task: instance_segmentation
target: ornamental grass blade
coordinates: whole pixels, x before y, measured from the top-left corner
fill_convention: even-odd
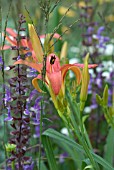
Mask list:
[[[28,28],[31,42],[32,43],[32,47],[36,55],[36,57],[38,61],[38,62],[42,63],[43,59],[43,52],[41,44],[40,39],[37,34],[33,25],[34,24],[28,24]]]
[[[43,144],[44,147],[46,152],[47,158],[49,164],[50,170],[58,170],[56,162],[53,151],[52,145],[50,140],[48,136],[42,136],[42,140]]]
[[[64,152],[65,150],[65,153],[68,153],[68,157],[65,158],[65,161],[69,161],[67,160],[72,161],[72,165],[74,165],[75,169],[79,169],[77,168],[81,169],[81,162],[83,161],[84,157],[84,155],[80,152],[76,152],[78,151],[74,150],[74,148],[65,143],[56,141],[55,142],[60,148],[61,149],[62,148]]]
[[[81,153],[85,154],[85,152],[82,146],[78,144],[73,140],[66,136],[65,136],[62,134],[52,129],[50,129],[46,130],[43,134],[44,136],[48,136],[56,140],[57,141],[58,139],[58,142],[62,142],[69,145],[70,146],[77,150],[77,152],[81,152]],[[108,170],[114,170],[114,168],[105,160],[96,154],[91,151],[90,152],[92,153],[93,157],[97,163],[98,163]]]
[[[106,142],[105,149],[105,155],[104,156],[105,160],[106,160],[112,165],[113,165],[114,151],[114,129],[112,128],[110,128],[109,131]],[[106,168],[103,169],[106,170]]]

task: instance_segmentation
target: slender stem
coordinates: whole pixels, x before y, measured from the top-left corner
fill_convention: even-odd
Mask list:
[[[4,71],[5,63],[4,56],[4,52],[3,48],[5,44],[6,32],[7,24],[10,10],[12,2],[11,0],[8,11],[6,18],[4,30],[4,35],[3,44],[2,41],[2,7],[1,0],[0,1],[0,24],[1,38],[1,43],[0,44],[2,44],[2,49],[1,52],[3,65],[2,63],[2,78],[3,86],[2,84],[3,88],[3,94],[2,99],[6,98],[5,97],[5,76]],[[4,144],[4,146],[7,138],[6,131],[6,123],[4,120]],[[7,160],[7,155],[6,147],[4,147],[5,153],[5,159]],[[5,104],[3,99],[3,111],[5,108]],[[7,169],[7,161],[6,161],[5,160],[6,166]],[[5,119],[5,113],[4,115],[4,119]]]
[[[94,159],[90,151],[90,147],[89,149],[88,145],[84,132],[83,123],[81,127],[81,132],[82,136],[81,143],[86,153],[89,158],[92,165],[93,165],[93,169],[98,170],[99,170],[99,168],[95,161],[94,160]]]
[[[40,137],[39,142],[40,140],[39,147],[39,170],[41,169],[41,151],[42,137],[42,127],[43,113],[43,105],[44,101],[42,99],[41,103],[41,107],[40,118]]]
[[[73,100],[72,102],[71,98],[69,94],[67,90],[67,92],[68,94],[67,94],[69,98],[69,102],[71,107],[71,112],[70,116],[71,122],[71,126],[73,127],[75,135],[76,135],[80,143],[83,147],[85,151],[86,154],[90,160],[91,164],[92,165],[94,170],[99,170],[99,168],[95,161],[94,160],[92,155],[91,152],[88,142],[86,139],[85,135],[84,130],[82,119],[82,112],[81,114],[79,108],[80,106],[76,104],[78,103],[75,103],[75,108],[73,104],[72,105]],[[81,115],[79,116],[76,115]]]

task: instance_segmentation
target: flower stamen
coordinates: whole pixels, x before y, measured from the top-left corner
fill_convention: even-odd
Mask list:
[[[54,54],[53,56],[51,56],[50,63],[52,66],[55,62],[55,60],[56,58]]]

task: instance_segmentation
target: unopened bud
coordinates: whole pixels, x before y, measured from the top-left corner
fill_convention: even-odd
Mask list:
[[[96,100],[99,105],[102,105],[102,99],[97,93],[96,95]]]
[[[82,73],[82,83],[80,97],[80,101],[81,101],[80,105],[80,109],[83,110],[84,109],[85,101],[87,100],[88,86],[90,78],[89,73],[88,67],[89,53],[88,53],[85,58],[84,61],[84,67]]]
[[[114,107],[112,106],[113,107],[109,107],[109,114],[112,116],[110,117],[114,117]]]
[[[103,93],[103,106],[107,106],[108,102],[108,85],[106,85]]]
[[[68,47],[68,43],[65,41],[62,47],[60,55],[60,59],[62,62],[62,64],[66,64],[67,62],[67,57]]]

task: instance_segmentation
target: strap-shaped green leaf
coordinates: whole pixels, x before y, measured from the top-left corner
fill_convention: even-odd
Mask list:
[[[50,140],[48,136],[42,136],[42,139],[43,145],[45,149],[48,161],[50,169],[51,170],[58,170],[56,162],[53,151],[52,145]]]
[[[73,140],[66,136],[65,136],[62,134],[52,129],[50,129],[46,130],[43,134],[43,135],[48,136],[56,140],[58,140],[58,142],[62,142],[67,144],[72,147],[74,147],[77,151],[78,153],[79,151],[82,152],[84,155],[85,153],[85,151],[84,151],[82,146],[78,144]],[[96,154],[92,152],[94,151],[90,151],[92,154],[96,162],[103,166],[104,167],[108,170],[114,170],[114,168],[105,160]]]

